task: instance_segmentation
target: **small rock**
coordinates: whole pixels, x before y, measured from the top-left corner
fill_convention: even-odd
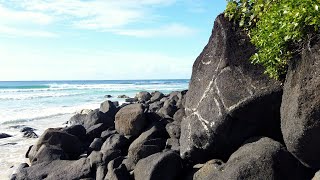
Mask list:
[[[38,138],[38,136],[35,132],[31,131],[28,131],[23,133],[23,137],[28,138]]]
[[[166,125],[166,129],[168,133],[171,138],[175,138],[179,139],[180,137],[181,130],[180,129],[180,123],[179,123],[175,121],[171,123],[169,123]]]
[[[180,152],[180,146],[179,139],[174,138],[171,138],[167,139],[166,143],[166,147],[164,148],[169,149],[170,149],[178,153]]]
[[[90,145],[88,150],[88,154],[90,154],[90,152],[95,151],[99,151],[101,149],[103,142],[101,138],[95,138],[91,144]]]
[[[138,99],[136,98],[129,98],[125,99],[125,102],[132,103],[134,103],[138,101]]]
[[[79,113],[79,114],[86,115],[93,111],[92,109],[82,109]]]
[[[116,134],[118,132],[112,128],[110,128],[106,130],[101,133],[101,137],[103,141],[104,141],[112,135]]]
[[[150,93],[146,91],[142,91],[142,92],[137,93],[135,97],[137,98],[139,102],[145,102],[149,100],[150,100],[151,96],[152,97]]]
[[[13,137],[11,135],[4,133],[0,133],[0,139],[5,138]]]
[[[119,95],[118,98],[131,98],[129,96],[125,95]]]
[[[164,96],[164,94],[158,91],[156,91],[156,93],[155,91],[150,99],[151,103],[152,102],[160,101]]]
[[[104,98],[112,98],[112,95],[105,95]]]
[[[110,162],[109,163],[107,167],[108,169],[107,176],[106,174],[105,180],[130,180],[130,175],[126,168],[126,167],[123,163],[122,165],[123,157],[118,157],[120,158],[115,159]]]

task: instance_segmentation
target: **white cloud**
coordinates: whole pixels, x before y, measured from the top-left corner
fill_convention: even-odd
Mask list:
[[[29,47],[21,46],[18,54],[14,49],[9,46],[4,45],[0,46],[0,80],[32,80],[81,79],[144,79],[189,78],[191,74],[192,64],[194,57],[190,56],[173,56],[165,53],[155,52],[110,52],[102,50],[98,50],[93,52],[84,52],[80,50],[73,50],[67,49],[63,52],[57,51],[49,56],[47,51],[42,49],[42,50],[33,49]]]
[[[25,29],[21,29],[5,26],[1,26],[0,24],[0,32],[3,37],[3,35],[8,36],[15,36],[32,37],[45,37],[49,38],[58,37],[58,35],[54,33],[45,31],[31,30]]]
[[[186,26],[179,24],[170,24],[159,28],[147,29],[136,30],[132,29],[114,30],[114,33],[122,35],[132,36],[139,37],[165,37],[176,37],[192,35],[195,31],[195,30]]]
[[[17,11],[6,8],[0,4],[0,23],[3,24],[25,23],[30,23],[40,25],[45,25],[51,23],[53,19],[52,18],[52,17],[42,13],[27,11]]]
[[[56,37],[57,35],[51,32],[38,30],[35,28],[30,28],[30,26],[34,26],[37,27],[46,25],[50,24],[53,20],[52,17],[42,13],[26,11],[21,11],[11,10],[7,8],[6,8],[0,4],[0,34],[3,36],[14,36],[35,37]]]
[[[47,25],[57,21],[75,29],[92,30],[106,32],[110,32],[121,35],[141,37],[168,36],[180,36],[189,35],[194,32],[191,28],[181,24],[175,24],[168,22],[165,22],[169,24],[156,28],[147,28],[146,24],[149,23],[154,24],[154,21],[160,17],[155,14],[155,8],[172,5],[179,0],[94,0],[87,1],[83,0],[5,0],[0,0],[0,17],[5,17],[4,21],[16,23],[17,24],[25,22],[32,22],[39,25]],[[2,3],[10,7],[14,7],[21,11],[10,11],[1,6]],[[139,23],[144,24],[144,28],[131,28],[131,25],[139,25]]]

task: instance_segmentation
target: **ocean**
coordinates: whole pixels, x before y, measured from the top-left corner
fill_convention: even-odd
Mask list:
[[[6,133],[12,135],[10,138],[0,139],[0,179],[8,179],[9,176],[20,163],[25,162],[29,162],[24,157],[25,153],[30,145],[34,144],[37,139],[30,139],[24,138],[19,128],[13,127],[19,125],[35,128],[38,135],[42,134],[44,130],[50,127],[63,127],[65,122],[73,115],[83,109],[94,109],[99,108],[101,102],[106,100],[119,101],[120,104],[124,102],[124,99],[117,98],[119,94],[134,97],[137,92],[144,91],[159,91],[166,94],[172,91],[177,91],[188,89],[189,80],[181,79],[177,80],[109,80],[87,81],[14,81],[0,82],[0,133]],[[111,98],[106,98],[106,95],[111,95]]]

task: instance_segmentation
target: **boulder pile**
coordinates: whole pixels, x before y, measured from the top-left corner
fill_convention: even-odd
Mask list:
[[[140,92],[134,98],[125,97],[127,102],[119,106],[118,102],[104,101],[98,109],[74,115],[68,122],[69,126],[62,128],[50,128],[43,133],[36,144],[30,147],[26,154],[30,164],[22,163],[11,178],[12,180],[33,179],[46,179],[127,180],[131,179],[142,180],[177,180],[181,179],[192,180],[268,179],[313,180],[320,179],[320,55],[320,41],[308,43],[302,52],[289,66],[285,83],[274,80],[265,75],[262,67],[250,64],[249,59],[256,50],[245,34],[226,19],[222,14],[217,17],[209,42],[194,63],[192,75],[188,90],[172,92],[168,95],[160,92]]]

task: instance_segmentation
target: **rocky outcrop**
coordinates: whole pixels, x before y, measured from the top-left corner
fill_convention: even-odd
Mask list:
[[[139,92],[136,97],[121,105],[115,102],[106,101],[101,104],[100,108],[83,114],[77,114],[70,119],[71,126],[46,130],[35,145],[30,147],[26,154],[30,161],[30,166],[22,163],[11,179],[92,179],[103,180],[148,179],[152,180],[173,179],[199,180],[212,179],[226,180],[233,179],[312,179],[318,179],[320,173],[314,173],[320,168],[319,127],[319,104],[320,71],[318,67],[320,60],[320,44],[309,44],[310,48],[303,51],[301,58],[290,65],[282,96],[282,84],[264,75],[261,67],[250,64],[249,58],[256,50],[240,30],[221,15],[216,18],[213,33],[208,44],[194,63],[192,77],[188,91],[175,91],[165,95],[159,92]],[[280,123],[280,105],[282,118]]]
[[[306,47],[303,51],[300,58],[299,56],[291,62],[284,85],[284,91],[281,108],[281,127],[285,143],[289,151],[302,162],[306,166],[318,169],[320,168],[320,148],[319,144],[320,140],[320,71],[320,42],[310,48]]]
[[[255,52],[255,49],[241,31],[234,29],[229,21],[225,19],[223,15],[219,15],[215,22],[213,31],[208,44],[193,65],[193,70],[185,105],[186,115],[181,125],[181,135],[180,139],[181,151],[181,156],[185,159],[195,162],[201,162],[206,161],[209,156],[213,157],[226,158],[248,138],[257,135],[265,135],[279,140],[281,137],[279,125],[280,115],[279,109],[281,101],[282,90],[279,82],[270,79],[264,74],[261,67],[250,64],[249,59],[251,55]]]

